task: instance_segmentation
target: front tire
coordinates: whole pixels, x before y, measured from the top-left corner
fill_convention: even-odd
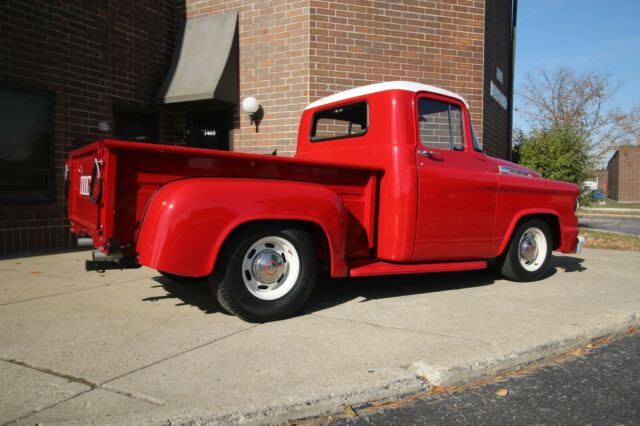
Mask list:
[[[551,233],[548,225],[545,221],[538,219],[529,219],[522,222],[517,228],[513,235],[507,250],[502,259],[502,263],[500,269],[502,275],[507,279],[514,281],[526,282],[539,280],[545,276],[548,270],[552,247],[552,242]]]
[[[214,272],[210,277],[210,283],[220,305],[229,312],[249,322],[268,322],[289,317],[303,305],[311,293],[317,277],[317,263],[315,257],[315,246],[311,237],[304,227],[294,224],[280,224],[278,225],[257,225],[244,228],[229,240],[220,256],[221,267],[225,268],[221,278]]]

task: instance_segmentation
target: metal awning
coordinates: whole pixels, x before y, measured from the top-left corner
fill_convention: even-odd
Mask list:
[[[159,91],[156,100],[160,103],[173,103],[214,99],[232,103],[238,103],[238,52],[237,27],[238,15],[237,10],[220,14],[188,19],[183,27],[174,52],[171,66]]]

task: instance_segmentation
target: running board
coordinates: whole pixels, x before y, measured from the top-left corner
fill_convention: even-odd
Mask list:
[[[411,274],[435,272],[445,272],[486,269],[487,265],[487,261],[471,261],[457,262],[435,263],[411,264],[400,264],[375,261],[355,261],[349,263],[349,277],[358,277],[384,275]]]

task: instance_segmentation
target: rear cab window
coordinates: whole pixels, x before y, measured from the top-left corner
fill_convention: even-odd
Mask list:
[[[337,106],[318,111],[313,115],[310,136],[310,141],[315,142],[325,141],[360,136],[366,134],[369,124],[368,104],[365,100],[349,104]]]
[[[443,150],[464,151],[463,125],[461,108],[457,105],[437,100],[425,98],[419,98],[418,103],[418,123],[420,144],[428,148],[433,148]]]

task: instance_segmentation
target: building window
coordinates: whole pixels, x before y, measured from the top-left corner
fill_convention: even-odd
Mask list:
[[[0,203],[40,203],[51,202],[53,198],[52,131],[52,118],[53,96],[50,92],[44,92],[0,87]]]
[[[321,141],[349,137],[364,135],[368,127],[368,108],[366,102],[359,102],[323,110],[315,113],[313,117],[310,139],[313,141]]]
[[[451,150],[462,151],[464,147],[463,138],[463,131],[461,110],[459,106],[439,101],[424,98],[420,98],[418,105],[419,109],[418,116],[420,135],[420,142],[426,147],[447,150]]]
[[[145,114],[123,110],[114,110],[114,137],[118,139],[137,142],[157,142],[157,118],[153,115]]]

